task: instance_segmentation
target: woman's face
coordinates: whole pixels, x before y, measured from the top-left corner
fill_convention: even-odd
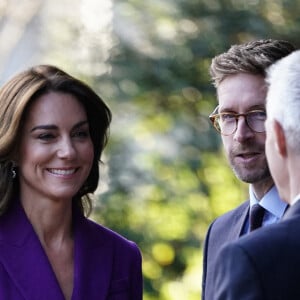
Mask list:
[[[80,102],[72,95],[63,93],[51,92],[36,99],[29,108],[21,134],[21,139],[17,161],[19,173],[21,200],[32,201],[43,199],[61,200],[70,199],[77,193],[84,183],[88,176],[92,166],[94,154],[93,144],[89,132],[89,126],[87,116],[84,108]]]

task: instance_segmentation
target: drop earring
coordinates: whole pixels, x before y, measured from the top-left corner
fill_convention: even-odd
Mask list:
[[[15,163],[12,163],[11,171],[11,175],[13,179],[15,179],[17,174],[16,171],[16,167]]]

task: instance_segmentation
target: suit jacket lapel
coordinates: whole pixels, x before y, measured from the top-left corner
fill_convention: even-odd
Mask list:
[[[0,226],[0,260],[14,284],[24,298],[30,300],[64,300],[63,295],[50,264],[36,235],[21,206],[16,204],[7,214],[1,217]]]
[[[74,285],[72,300],[93,299],[103,300],[107,299],[110,283],[113,261],[113,244],[111,240],[107,238],[103,228],[87,219],[78,213],[74,213],[75,228],[74,226],[75,234],[75,262]],[[101,230],[103,230],[103,234],[101,234]]]
[[[244,234],[243,231],[246,221],[248,217],[250,207],[249,206],[249,201],[246,201],[241,207],[241,209],[237,210],[235,214],[232,217],[232,229],[233,230],[229,231],[228,238],[229,241],[232,241],[237,239]]]
[[[245,208],[241,214],[241,217],[239,219],[238,226],[236,227],[239,227],[239,237],[243,235],[244,234],[246,233],[244,232],[243,232],[245,224],[248,219],[250,208],[250,206],[248,205],[246,210]]]

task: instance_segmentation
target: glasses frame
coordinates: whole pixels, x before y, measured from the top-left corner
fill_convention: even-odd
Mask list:
[[[263,131],[257,131],[255,130],[249,125],[247,117],[250,113],[257,112],[262,112],[266,113],[265,110],[261,110],[257,109],[258,110],[252,110],[245,113],[234,113],[228,112],[218,113],[219,106],[217,106],[214,110],[209,116],[210,121],[211,121],[213,126],[216,130],[218,132],[222,135],[227,136],[229,136],[235,133],[237,129],[238,120],[241,116],[245,118],[245,121],[247,125],[250,129],[251,130],[256,133],[263,133],[265,132],[265,128]],[[217,120],[216,122],[217,117],[219,117],[224,114],[231,114],[235,119],[235,128],[232,133],[228,134],[225,134],[221,131],[220,126],[217,125]]]

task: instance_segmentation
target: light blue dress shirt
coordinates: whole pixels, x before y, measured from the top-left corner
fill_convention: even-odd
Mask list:
[[[266,211],[264,217],[262,226],[275,223],[279,221],[282,217],[286,209],[288,204],[282,200],[280,198],[276,187],[274,186],[266,193],[260,201],[258,201],[254,193],[251,185],[249,185],[250,204],[250,208],[251,207],[255,204],[259,203],[262,207],[264,207]],[[243,232],[244,233],[248,233],[249,231],[249,216],[246,222]]]

